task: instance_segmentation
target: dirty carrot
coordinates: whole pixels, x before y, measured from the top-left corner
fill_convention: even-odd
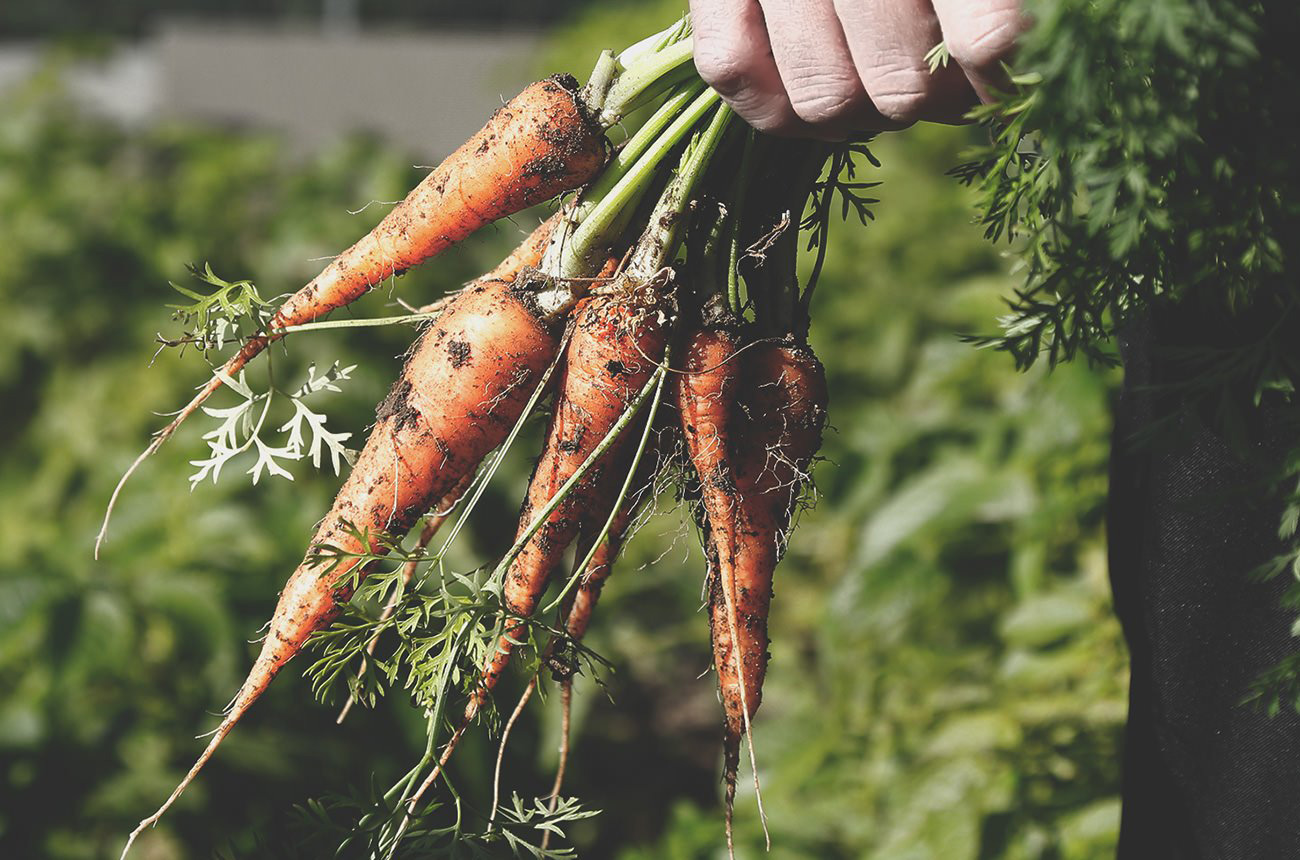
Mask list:
[[[368,234],[335,258],[314,279],[283,302],[263,333],[248,340],[153,439],[120,480],[109,502],[109,514],[125,480],[152,453],[229,378],[283,334],[284,329],[307,323],[350,303],[384,281],[446,249],[487,224],[547,200],[587,182],[604,164],[607,146],[603,131],[592,121],[576,93],[577,82],[567,76],[557,76],[534,83],[493,114],[486,125],[438,166]],[[108,514],[96,542],[96,554],[106,532]]]
[[[656,306],[640,304],[633,298],[598,297],[587,300],[579,309],[565,357],[555,405],[540,458],[532,476],[519,521],[520,536],[532,528],[533,521],[629,409],[635,396],[649,379],[666,344],[667,330]],[[536,529],[507,569],[503,585],[503,605],[512,614],[524,619],[533,613],[562,556],[591,511],[608,511],[617,474],[609,465],[617,459],[617,442]],[[466,719],[472,719],[507,665],[524,622],[509,623],[466,710]]]
[[[734,682],[741,676],[736,654],[719,644],[736,641],[734,590],[722,584],[735,573],[720,560],[734,558],[735,547],[742,539],[740,509],[743,502],[737,486],[735,401],[740,387],[739,337],[731,326],[709,326],[690,333],[682,353],[682,373],[676,377],[676,404],[688,457],[696,473],[699,486],[702,524],[709,567],[709,604],[714,653],[725,716],[726,835],[729,852],[733,851],[731,822],[739,751],[738,741],[757,702],[750,703],[745,685]]]
[[[759,707],[769,654],[767,628],[774,572],[783,552],[794,508],[808,476],[807,471],[820,446],[826,417],[827,390],[823,368],[808,347],[790,340],[754,342],[739,358],[742,369],[737,413],[732,417],[735,435],[734,490],[729,515],[722,519],[709,515],[709,551],[712,573],[709,608],[714,652],[725,716],[724,766],[727,794],[728,839],[742,735],[748,735],[750,722]]]
[[[491,281],[466,290],[421,337],[392,390],[379,407],[374,428],[349,477],[312,539],[313,549],[293,573],[282,592],[258,658],[203,753],[163,806],[133,831],[122,856],[142,830],[155,823],[193,779],[241,717],[262,694],[285,663],[299,651],[309,636],[329,622],[351,595],[351,587],[342,583],[364,554],[381,552],[380,535],[402,536],[434,501],[444,498],[510,431],[556,353],[559,342],[552,322],[572,305],[557,301],[552,283],[538,284],[526,273],[516,285]],[[336,563],[324,570],[320,547],[330,547],[339,552]],[[539,313],[539,304],[550,307],[548,313]]]
[[[742,416],[737,423],[735,486],[736,510],[741,527],[738,540],[713,542],[721,569],[733,575],[718,577],[715,589],[731,588],[739,630],[739,661],[732,661],[726,653],[717,654],[729,735],[742,729],[739,706],[742,698],[747,701],[749,718],[759,706],[767,659],[767,620],[773,573],[783,551],[795,505],[808,478],[807,470],[820,447],[826,418],[827,393],[824,369],[808,347],[789,342],[757,342],[740,357],[743,374],[739,400]],[[735,635],[733,630],[714,622],[715,637]],[[743,674],[737,678],[732,668],[738,662]]]

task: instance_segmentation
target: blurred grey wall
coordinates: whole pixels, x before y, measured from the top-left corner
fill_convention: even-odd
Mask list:
[[[161,25],[152,39],[120,48],[106,61],[76,63],[68,72],[69,89],[89,108],[132,125],[169,117],[267,129],[283,132],[294,145],[316,149],[357,129],[376,133],[420,155],[443,156],[480,126],[490,112],[530,80],[541,35],[535,32],[419,32],[365,31],[347,27],[306,30],[172,22]],[[13,85],[37,69],[42,51],[37,45],[0,46],[0,89]]]

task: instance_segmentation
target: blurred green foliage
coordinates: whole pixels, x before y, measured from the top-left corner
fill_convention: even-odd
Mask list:
[[[1008,264],[971,223],[971,197],[944,174],[972,139],[970,130],[926,126],[877,141],[882,167],[876,222],[838,228],[814,309],[812,339],[830,374],[832,409],[816,508],[804,513],[776,583],[771,670],[755,737],[776,858],[1088,858],[1112,855],[1118,822],[1118,749],[1125,706],[1126,657],[1109,605],[1102,528],[1112,375],[1076,366],[1019,375],[1005,356],[960,344],[956,333],[990,330],[1012,278]],[[89,550],[108,492],[150,432],[205,374],[197,355],[151,357],[186,263],[207,261],[225,278],[252,277],[267,296],[294,288],[381,215],[379,207],[348,215],[369,200],[393,200],[418,179],[409,157],[361,140],[301,162],[272,139],[170,125],[132,136],[69,112],[50,77],[6,102],[0,132],[0,291],[0,382],[6,398],[0,483],[0,857],[115,857],[125,833],[172,789],[248,666],[254,638],[339,480],[299,465],[293,483],[230,474],[189,492],[186,479],[207,423],[188,425],[128,487],[100,562]],[[703,569],[692,527],[665,497],[606,591],[588,642],[615,664],[603,690],[581,678],[567,790],[604,811],[571,832],[584,857],[724,857],[719,787],[721,731],[700,594]],[[388,783],[419,755],[423,720],[396,696],[338,726],[293,670],[283,674],[169,816],[139,844],[139,857],[275,856],[274,845],[294,838],[290,806],[317,795]],[[359,364],[345,390],[316,401],[335,427],[361,437],[413,333],[400,327],[301,335],[275,355],[276,374],[300,375],[307,362]],[[422,303],[491,264],[517,233],[508,224],[366,299],[353,314],[387,315],[393,295]],[[647,31],[678,11],[666,3],[596,10],[556,37],[548,65],[583,72],[598,49]],[[536,796],[549,786],[558,730],[556,696],[528,711],[507,747],[503,789]],[[488,498],[455,562],[467,567],[503,549],[529,463],[517,457]],[[459,751],[453,774],[468,803],[486,803],[496,740],[476,736]],[[744,772],[736,819],[741,856],[761,856],[763,838]]]

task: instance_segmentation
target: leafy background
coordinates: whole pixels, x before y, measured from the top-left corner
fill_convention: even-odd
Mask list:
[[[816,508],[805,513],[777,580],[771,669],[756,736],[775,857],[1093,858],[1113,854],[1118,821],[1118,758],[1127,676],[1122,640],[1109,608],[1102,526],[1112,373],[1074,365],[1017,374],[1007,356],[961,344],[957,333],[989,331],[1017,277],[972,222],[972,195],[945,175],[979,132],[927,126],[882,138],[873,149],[883,162],[876,221],[838,228],[814,310],[813,343],[829,369],[832,410]],[[176,124],[131,135],[76,114],[61,98],[57,62],[0,108],[0,202],[6,241],[0,244],[0,382],[6,406],[0,419],[0,578],[0,857],[115,857],[126,831],[172,789],[248,666],[257,633],[339,480],[298,467],[295,480],[186,485],[206,427],[194,421],[142,471],[123,498],[103,560],[92,563],[89,550],[108,492],[153,427],[205,374],[196,355],[150,357],[186,262],[208,262],[225,278],[253,277],[268,295],[293,288],[380,216],[347,213],[369,199],[394,200],[419,179],[411,155],[359,138],[305,161],[271,137]],[[604,811],[570,831],[584,857],[720,857],[720,725],[699,591],[703,572],[691,527],[667,500],[634,541],[602,602],[589,642],[615,664],[603,690],[580,682],[568,790]],[[285,672],[166,820],[138,844],[140,858],[266,856],[297,835],[291,806],[327,792],[363,791],[403,773],[422,745],[423,720],[396,696],[338,728],[295,671]],[[304,335],[276,357],[276,373],[298,379],[309,361],[358,365],[342,392],[315,400],[336,429],[362,435],[413,334],[399,327]],[[662,26],[678,3],[589,8],[555,32],[543,71],[585,68],[598,49]],[[519,233],[508,223],[358,304],[356,316],[391,314],[393,296],[423,303],[492,264]],[[506,789],[535,796],[549,785],[558,727],[555,698],[528,711],[506,751]],[[529,464],[520,456],[503,473],[459,552],[466,567],[504,548]],[[486,803],[495,743],[477,736],[459,751],[453,775],[471,803]],[[760,856],[762,834],[743,778],[736,825],[743,856]]]

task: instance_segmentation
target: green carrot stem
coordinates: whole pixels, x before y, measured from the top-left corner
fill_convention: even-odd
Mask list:
[[[686,37],[635,61],[615,77],[605,96],[598,118],[599,125],[606,128],[613,126],[635,109],[647,103],[673,85],[696,75],[693,63],[693,39]]]
[[[788,331],[794,333],[801,339],[806,338],[810,320],[809,312],[812,295],[824,263],[827,242],[825,237],[818,250],[813,269],[807,282],[806,289],[800,290],[797,277],[797,259],[790,261],[792,270],[789,282],[793,291],[791,313]],[[797,232],[815,184],[827,160],[828,150],[826,144],[814,143],[809,145],[803,156],[799,171],[800,184],[796,188],[796,194],[792,207],[795,231]],[[822,199],[823,206],[829,206],[830,194],[825,192]],[[797,257],[797,238],[792,256]]]
[[[690,25],[688,16],[684,16],[669,27],[632,44],[616,55],[610,50],[601,51],[586,84],[581,91],[581,101],[600,126],[607,129],[619,123],[631,112],[690,74],[683,74],[682,48],[677,46],[683,39],[689,43]]]
[[[562,279],[583,276],[591,272],[596,258],[603,256],[626,227],[641,199],[651,186],[664,159],[707,112],[718,104],[720,98],[716,92],[706,89],[698,94],[644,150],[639,157],[603,194],[587,212],[581,223],[567,235],[553,239],[542,265],[543,272]]]
[[[645,57],[689,36],[691,32],[691,24],[689,15],[685,15],[667,28],[648,36],[629,46],[619,53],[616,59],[620,70],[626,69]]]
[[[597,178],[584,192],[568,217],[575,224],[583,222],[602,199],[606,197],[664,132],[668,125],[685,110],[704,88],[702,80],[685,83],[675,91],[618,150]]]
[[[581,89],[581,101],[590,112],[600,111],[603,107],[606,96],[619,69],[618,62],[611,51],[606,50],[601,52],[586,85]]]
[[[797,260],[800,211],[790,207],[780,211],[780,217],[790,219],[769,253],[764,267],[770,288],[771,310],[767,321],[769,328],[768,334],[777,335],[792,331],[798,295]]]
[[[688,272],[686,286],[689,290],[689,298],[698,308],[700,319],[707,325],[725,325],[735,320],[727,304],[726,266],[728,261],[727,248],[733,215],[724,204],[716,200],[697,200],[685,242]]]
[[[752,165],[757,144],[757,132],[751,128],[747,133],[739,168],[734,181],[731,197],[728,205],[731,212],[730,235],[727,268],[727,304],[732,314],[739,316],[741,311],[740,284],[738,269],[740,250],[740,238]]]
[[[747,269],[746,282],[759,330],[767,335],[806,334],[808,317],[801,303],[797,272],[799,229],[807,199],[813,188],[826,154],[825,145],[815,142],[793,141],[775,143],[766,151],[762,166],[754,172],[751,181],[770,191],[747,207],[755,212],[759,230],[763,232],[768,246],[755,254],[755,264]],[[778,184],[777,179],[783,177],[787,180]]]
[[[627,270],[635,277],[648,279],[673,259],[680,244],[685,218],[685,210],[734,116],[728,105],[720,104],[708,126],[694,136],[681,158],[676,175],[665,189],[649,218],[647,229],[638,243]]]
[[[700,298],[726,294],[726,260],[722,252],[725,234],[729,235],[733,214],[723,204],[710,200],[706,206],[701,206],[697,210],[686,239],[687,259],[692,271],[692,288]]]

